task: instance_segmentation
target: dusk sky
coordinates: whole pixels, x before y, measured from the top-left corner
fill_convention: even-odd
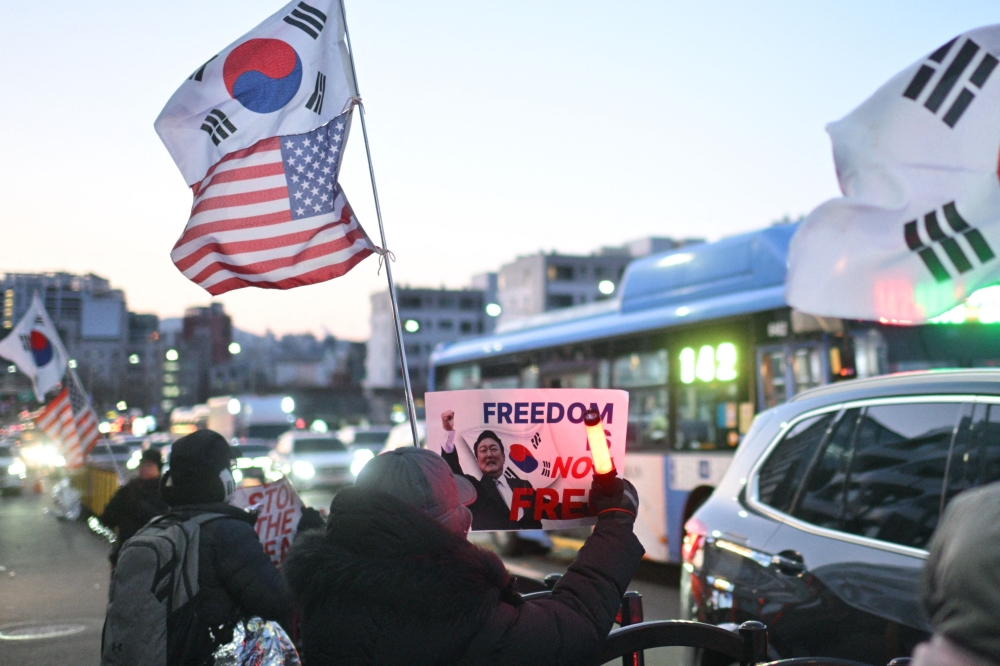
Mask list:
[[[962,31],[1000,21],[997,2],[830,1],[708,2],[422,2],[345,0],[388,238],[398,284],[464,287],[472,274],[495,269],[519,255],[552,249],[579,254],[649,235],[717,238],[762,227],[786,215],[797,218],[838,193],[825,125],[850,111],[894,74]],[[282,6],[270,0],[177,0],[161,4],[95,0],[82,3],[4,3],[0,35],[0,128],[6,157],[0,166],[0,272],[61,270],[98,273],[126,291],[130,309],[170,317],[212,299],[173,268],[169,255],[188,218],[191,194],[153,129],[153,121],[174,90],[203,62]],[[341,279],[284,292],[244,289],[220,297],[240,329],[281,333],[311,331],[359,340],[368,338],[369,294],[386,288],[373,257]],[[369,236],[379,236],[359,123],[355,121],[340,181]]]

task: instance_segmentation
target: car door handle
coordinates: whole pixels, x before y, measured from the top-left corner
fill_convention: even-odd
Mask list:
[[[774,555],[771,560],[772,564],[778,568],[778,570],[787,575],[798,576],[806,572],[807,568],[804,562],[802,555],[796,551],[787,550]]]

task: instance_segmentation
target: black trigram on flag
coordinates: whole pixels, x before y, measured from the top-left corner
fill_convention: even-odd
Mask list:
[[[318,38],[324,27],[327,17],[323,12],[303,2],[299,2],[296,9],[293,9],[291,13],[282,20],[287,23],[302,30],[308,34],[314,39]]]
[[[504,473],[505,478],[509,481],[521,481],[520,477],[512,470],[508,467],[509,468],[505,468]]]
[[[997,58],[984,51],[980,58],[980,47],[970,39],[966,39],[961,47],[945,67],[944,62],[952,51],[957,38],[944,45],[934,52],[920,68],[903,93],[903,97],[919,102],[921,97],[931,81],[937,76],[936,83],[931,89],[923,103],[925,108],[937,115],[955,87],[961,82],[961,90],[948,107],[941,119],[947,125],[953,129],[975,97],[975,91],[980,90],[989,78],[998,62]],[[975,68],[970,66],[976,61]]]
[[[904,235],[907,246],[918,254],[938,283],[950,280],[952,276],[935,247],[940,246],[949,262],[960,275],[974,268],[969,255],[974,254],[983,265],[996,256],[980,231],[970,226],[961,216],[957,210],[953,201],[944,205],[941,210],[951,232],[946,232],[940,224],[937,210],[932,211],[923,216],[924,236],[932,241],[927,245],[922,240],[919,228],[919,220],[913,220],[904,224]],[[960,237],[972,252],[968,253],[959,241]]]
[[[237,131],[236,127],[227,117],[223,112],[217,109],[213,109],[206,117],[203,124],[200,129],[208,133],[215,145],[218,145],[224,140]]]
[[[307,102],[306,107],[318,114],[321,114],[325,93],[326,76],[321,72],[317,72],[317,76],[314,91]]]
[[[543,461],[542,466],[543,468],[541,474],[546,477],[551,477],[551,463],[548,461]]]
[[[213,56],[189,77],[187,79],[199,82],[203,80],[204,71],[208,64],[214,60],[218,56]]]
[[[541,438],[539,433],[535,433],[533,437],[531,439],[531,443],[533,444],[533,448],[537,449],[539,446],[541,442]]]

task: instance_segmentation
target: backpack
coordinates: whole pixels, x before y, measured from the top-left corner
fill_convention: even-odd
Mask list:
[[[102,639],[102,666],[164,666],[187,663],[205,648],[199,644],[201,628],[198,621],[200,529],[208,522],[228,517],[217,513],[203,513],[189,518],[171,513],[154,519],[124,543],[119,553],[109,592],[109,601]]]

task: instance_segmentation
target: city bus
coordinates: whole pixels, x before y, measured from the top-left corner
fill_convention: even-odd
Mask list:
[[[943,367],[1000,366],[1000,286],[975,292],[967,303],[925,325],[905,327],[883,322],[848,321],[811,316],[788,307],[784,295],[788,245],[797,225],[784,224],[710,243],[694,245],[632,261],[623,277],[615,298],[550,312],[499,326],[495,333],[439,347],[431,356],[429,384],[435,391],[481,388],[620,388],[629,392],[625,475],[639,488],[642,509],[635,529],[651,560],[680,563],[684,522],[713,491],[757,412],[784,402],[801,391],[832,382],[892,372]]]

